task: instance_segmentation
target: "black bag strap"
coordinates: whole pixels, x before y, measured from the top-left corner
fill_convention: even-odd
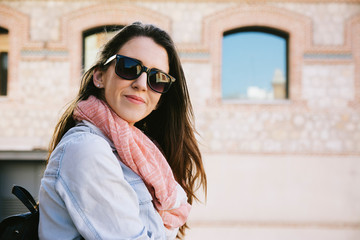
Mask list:
[[[33,214],[37,213],[38,209],[37,210],[37,205],[34,199],[30,193],[24,188],[20,186],[15,185],[12,189],[12,193],[27,207],[32,214]]]

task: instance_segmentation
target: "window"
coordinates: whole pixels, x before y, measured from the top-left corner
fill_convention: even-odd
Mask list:
[[[87,70],[95,63],[98,51],[101,46],[106,43],[106,41],[112,37],[116,32],[122,28],[122,26],[116,25],[110,25],[108,26],[103,26],[90,29],[83,32],[83,61],[82,59],[83,68],[85,71]]]
[[[288,99],[288,34],[279,30],[262,27],[248,27],[229,31],[224,33],[222,45],[223,52],[222,59],[222,98],[226,100],[235,99],[262,100]]]
[[[7,94],[8,72],[8,59],[9,41],[8,30],[0,27],[0,96],[6,96]]]

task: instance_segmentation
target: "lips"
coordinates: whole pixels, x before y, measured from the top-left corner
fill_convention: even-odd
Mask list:
[[[146,101],[142,98],[135,95],[126,95],[125,97],[131,102],[138,104],[146,103],[144,102]]]

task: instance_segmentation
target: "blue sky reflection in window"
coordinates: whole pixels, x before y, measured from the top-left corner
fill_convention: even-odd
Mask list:
[[[239,99],[262,100],[283,99],[287,99],[287,40],[286,38],[269,33],[257,31],[244,31],[224,35],[223,39],[222,52],[223,50],[222,61],[222,99]]]

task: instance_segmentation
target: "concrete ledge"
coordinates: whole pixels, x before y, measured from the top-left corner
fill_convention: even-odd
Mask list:
[[[294,228],[290,229],[274,228],[259,228],[255,227],[251,228],[222,227],[193,227],[187,231],[186,240],[202,240],[235,239],[258,240],[305,240],[356,240],[360,239],[360,230],[344,229],[346,230],[339,230],[308,228]]]
[[[45,160],[48,153],[46,152],[48,151],[39,150],[35,150],[33,151],[0,151],[0,161],[10,161],[36,160],[43,161]]]

